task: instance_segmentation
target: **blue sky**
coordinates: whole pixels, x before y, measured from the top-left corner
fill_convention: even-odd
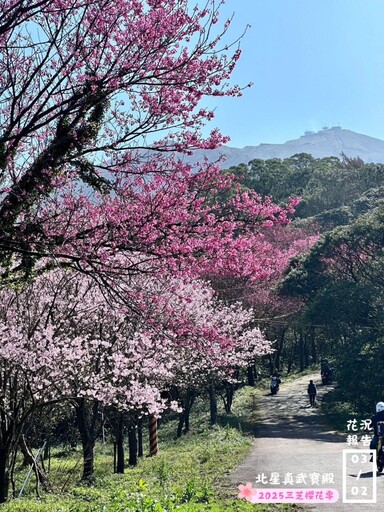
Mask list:
[[[307,130],[318,130],[325,126],[340,125],[344,128],[375,137],[384,139],[384,0],[227,0],[222,12],[225,19],[234,12],[234,19],[228,36],[233,39],[239,35],[247,24],[251,25],[241,43],[243,53],[233,76],[233,82],[243,85],[253,81],[254,87],[245,90],[243,97],[239,99],[223,98],[210,100],[209,107],[216,107],[215,119],[207,128],[219,127],[223,133],[231,136],[230,146],[240,147],[265,143],[280,143],[297,138]]]

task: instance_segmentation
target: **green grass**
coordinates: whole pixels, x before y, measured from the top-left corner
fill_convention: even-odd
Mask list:
[[[142,458],[137,467],[127,469],[124,475],[113,474],[113,463],[112,446],[99,444],[96,449],[95,482],[92,486],[80,485],[81,461],[81,451],[54,451],[49,474],[53,493],[42,494],[40,498],[36,498],[33,477],[22,498],[10,501],[1,508],[3,512],[206,512],[246,512],[291,511],[300,509],[294,505],[256,505],[237,499],[238,490],[225,477],[247,455],[251,444],[254,421],[254,389],[246,387],[239,390],[233,405],[234,414],[220,416],[221,426],[209,428],[206,404],[197,402],[191,418],[191,433],[175,440],[176,420],[168,420],[162,424],[159,432],[160,448],[158,456]],[[24,471],[18,473],[17,488],[21,487]]]
[[[316,363],[304,368],[301,372],[299,368],[294,368],[289,374],[283,375],[282,379],[286,382],[290,382],[295,380],[298,378],[304,377],[308,375],[314,374],[314,373],[318,375],[318,377],[319,381],[321,377],[320,364],[321,363]]]

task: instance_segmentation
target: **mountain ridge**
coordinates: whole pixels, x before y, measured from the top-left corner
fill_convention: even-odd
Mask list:
[[[367,163],[384,163],[384,141],[376,138],[345,129],[339,126],[335,126],[330,128],[326,127],[317,132],[307,131],[297,139],[289,140],[282,144],[261,143],[257,146],[245,146],[241,148],[226,146],[213,150],[196,150],[192,156],[186,158],[188,162],[194,163],[206,156],[211,161],[217,161],[222,155],[227,159],[219,165],[223,168],[227,168],[248,162],[254,159],[288,158],[299,153],[307,153],[316,158],[322,158],[332,156],[340,157],[342,152],[349,157],[358,157]]]

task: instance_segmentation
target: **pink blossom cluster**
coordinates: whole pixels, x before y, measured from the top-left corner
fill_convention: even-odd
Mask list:
[[[226,306],[215,299],[212,289],[198,281],[171,279],[167,281],[149,280],[135,284],[139,293],[131,293],[132,307],[119,307],[110,296],[106,297],[92,279],[71,271],[55,270],[48,274],[43,274],[21,290],[1,290],[0,329],[0,372],[10,380],[3,388],[2,407],[6,408],[10,396],[18,395],[20,400],[43,404],[82,397],[143,414],[151,413],[159,416],[166,407],[177,408],[177,404],[165,402],[160,393],[172,386],[182,387],[206,381],[213,375],[230,379],[233,368],[246,367],[257,357],[270,351],[270,346],[258,329],[252,326],[252,312],[244,310],[240,305]]]
[[[79,187],[69,184],[61,188],[59,193],[41,202],[39,210],[35,215],[34,222],[41,226],[41,231],[34,236],[28,233],[30,247],[37,252],[49,251],[57,258],[91,265],[99,271],[116,269],[116,255],[124,254],[124,268],[120,267],[119,272],[126,272],[134,267],[136,272],[171,272],[179,275],[200,276],[210,274],[228,274],[256,280],[264,279],[271,275],[283,256],[279,250],[268,239],[268,232],[288,223],[296,200],[292,200],[286,208],[280,207],[252,192],[238,194],[226,204],[219,202],[216,197],[232,185],[232,177],[221,174],[217,166],[202,163],[199,170],[176,159],[164,159],[153,157],[140,165],[140,171],[132,172],[132,162],[120,166],[119,174],[116,178],[113,195],[95,194]],[[32,218],[28,214],[20,225],[21,230],[28,230]]]
[[[96,156],[101,153],[109,156],[116,150],[131,149],[135,140],[138,146],[185,150],[198,147],[215,147],[226,140],[216,129],[206,141],[199,132],[202,123],[213,118],[212,110],[197,107],[203,96],[220,95],[240,95],[240,87],[227,84],[240,52],[238,47],[231,52],[222,50],[220,43],[228,28],[228,22],[214,32],[213,25],[218,19],[218,6],[210,0],[205,8],[190,9],[188,0],[166,0],[159,2],[144,0],[116,0],[108,2],[69,0],[45,0],[30,2],[2,0],[0,20],[0,88],[1,100],[0,135],[6,145],[7,167],[13,185],[56,138],[58,127],[67,130],[66,136],[72,139],[62,165],[83,154]],[[95,138],[80,149],[77,143],[82,140],[82,129],[93,123]],[[98,102],[104,102],[105,110],[102,129],[92,115]],[[144,138],[151,132],[155,135],[149,145]],[[167,134],[157,139],[159,133]]]
[[[0,162],[3,180],[0,196],[0,245],[9,256],[8,263],[12,270],[25,268],[25,262],[32,266],[39,257],[51,257],[51,264],[70,264],[80,270],[97,274],[102,279],[111,274],[135,275],[139,273],[186,275],[196,277],[217,274],[232,275],[256,281],[270,277],[281,257],[268,241],[264,232],[288,223],[297,200],[293,198],[285,209],[251,192],[240,191],[224,206],[217,198],[232,185],[232,178],[204,160],[194,167],[179,158],[163,156],[173,151],[188,152],[196,148],[215,148],[227,140],[216,128],[206,140],[201,136],[201,125],[214,114],[198,105],[206,95],[240,95],[240,88],[227,85],[241,49],[223,45],[229,21],[218,27],[220,2],[209,0],[205,7],[191,9],[188,0],[115,0],[111,2],[60,0],[32,2],[1,0],[3,6],[0,30],[4,43],[0,48]],[[119,255],[123,255],[124,266],[118,265]]]

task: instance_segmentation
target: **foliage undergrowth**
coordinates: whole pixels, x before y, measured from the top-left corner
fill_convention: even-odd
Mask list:
[[[208,427],[208,416],[202,403],[197,403],[191,418],[191,432],[175,440],[176,418],[164,420],[159,431],[160,447],[159,454],[154,457],[143,457],[135,468],[127,468],[124,475],[112,474],[113,462],[112,444],[98,444],[96,449],[95,482],[91,485],[80,484],[81,464],[81,450],[53,450],[49,475],[53,491],[49,493],[40,493],[40,499],[35,496],[33,477],[21,497],[10,501],[2,507],[3,512],[193,512],[291,511],[299,508],[295,505],[256,505],[237,499],[238,489],[225,478],[228,474],[246,455],[250,448],[254,422],[254,388],[245,387],[238,391],[233,404],[234,414],[222,414],[219,419],[222,426]],[[16,486],[20,489],[25,473],[19,470]]]
[[[348,401],[346,396],[341,388],[336,388],[328,393],[323,400],[322,405],[322,410],[326,415],[330,424],[341,433],[346,433],[348,421],[356,417],[357,418],[363,419],[362,415],[355,410],[353,404]]]

